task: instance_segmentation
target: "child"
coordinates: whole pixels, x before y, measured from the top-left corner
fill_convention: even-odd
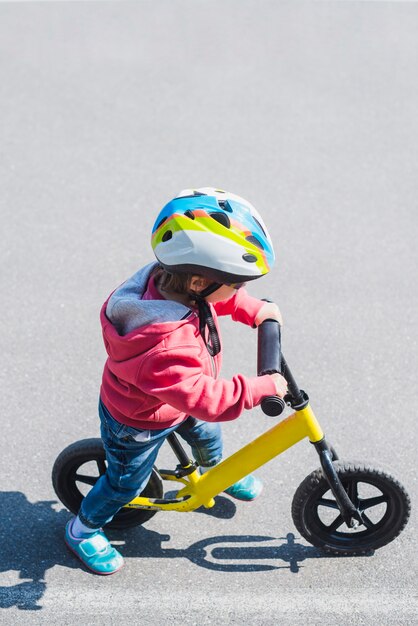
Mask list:
[[[211,188],[184,191],[163,208],[156,220],[152,236],[152,245],[157,261],[140,270],[113,293],[103,306],[101,314],[104,341],[108,355],[103,374],[99,406],[101,433],[107,457],[107,470],[83,500],[78,516],[67,523],[65,538],[67,544],[88,568],[99,574],[112,574],[123,566],[123,558],[107,539],[101,529],[121,507],[139,494],[147,484],[160,447],[168,435],[175,430],[190,444],[193,455],[203,470],[219,463],[222,457],[222,442],[219,422],[236,419],[245,410],[260,404],[264,397],[274,395],[285,396],[286,380],[278,374],[249,378],[238,374],[230,380],[218,378],[221,362],[221,347],[217,319],[217,315],[231,315],[232,319],[254,327],[267,318],[281,320],[278,306],[250,297],[242,285],[267,273],[274,261],[272,243],[260,216],[250,203],[236,195]],[[262,491],[261,481],[251,474],[227,489],[225,493],[242,500],[252,500]]]

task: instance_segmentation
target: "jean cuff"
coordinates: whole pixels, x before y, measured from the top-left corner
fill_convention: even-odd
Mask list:
[[[81,512],[82,511],[79,511],[78,516],[82,524],[93,530],[98,530],[101,528],[99,527],[98,529],[97,525],[92,524],[89,520],[87,520]]]
[[[208,469],[213,467],[217,465],[221,462],[222,458],[223,457],[219,457],[214,460],[211,461],[211,462],[204,465],[203,464],[199,464],[200,467]]]

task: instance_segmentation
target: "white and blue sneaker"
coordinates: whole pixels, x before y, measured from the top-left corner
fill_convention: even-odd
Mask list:
[[[72,533],[72,525],[75,517],[67,523],[65,531],[65,541],[68,547],[75,553],[85,566],[96,574],[105,575],[109,575],[115,573],[123,567],[124,561],[122,556],[110,543],[102,531],[99,530],[85,537],[75,537]]]

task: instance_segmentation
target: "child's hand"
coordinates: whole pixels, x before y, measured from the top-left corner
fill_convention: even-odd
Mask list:
[[[264,320],[269,319],[277,320],[282,327],[283,321],[281,313],[278,306],[274,303],[266,302],[259,311],[255,319],[255,325],[259,326]]]
[[[286,379],[281,375],[277,373],[271,374],[271,376],[273,378],[276,388],[276,395],[282,398],[286,395],[287,391],[287,387],[288,387]]]

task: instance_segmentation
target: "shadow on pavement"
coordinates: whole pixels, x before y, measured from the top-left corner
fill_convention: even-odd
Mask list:
[[[208,508],[200,507],[193,512],[204,514],[208,516],[217,518],[222,519],[229,519],[233,518],[236,512],[236,507],[235,503],[231,500],[221,495],[217,495],[215,499],[215,504],[212,508]],[[164,494],[165,498],[175,497],[178,491],[173,491]]]
[[[131,531],[107,532],[109,539],[123,541],[122,552],[125,557],[138,558],[186,558],[194,564],[207,569],[228,572],[258,572],[281,569],[287,569],[294,573],[298,573],[302,562],[308,559],[337,558],[345,558],[342,556],[328,554],[315,547],[296,543],[294,533],[289,533],[284,537],[279,538],[267,536],[253,535],[222,535],[211,537],[201,540],[182,550],[176,549],[164,548],[162,542],[170,540],[170,536],[147,530],[143,527],[139,527]],[[265,562],[269,560],[284,563],[278,565]],[[278,544],[276,545],[261,545],[267,542]]]
[[[0,608],[8,608],[15,606],[23,610],[38,610],[43,608],[37,604],[46,589],[45,572],[57,564],[70,567],[77,567],[77,563],[72,564],[70,555],[67,554],[62,537],[64,527],[69,515],[67,511],[56,512],[52,507],[55,501],[42,501],[34,503],[29,502],[24,494],[20,492],[0,492],[0,572],[16,571],[19,578],[22,582],[12,586],[0,586]]]
[[[66,549],[63,538],[65,524],[71,515],[66,510],[54,511],[55,501],[29,502],[22,492],[0,492],[0,573],[15,571],[22,582],[14,585],[0,586],[0,608],[16,607],[22,610],[37,611],[43,608],[39,603],[46,590],[45,573],[56,565],[75,569],[83,568],[77,559]],[[186,559],[199,567],[226,572],[259,572],[278,569],[287,569],[297,574],[301,562],[307,559],[330,558],[330,556],[313,547],[297,543],[292,532],[283,538],[254,535],[222,535],[203,539],[184,549],[164,548],[163,543],[170,540],[170,535],[162,534],[140,526],[130,530],[120,531],[107,531],[108,538],[121,544],[121,551],[126,558],[153,558]],[[196,511],[225,519],[233,518],[236,508],[234,503],[220,496],[214,509]],[[278,545],[266,545],[267,541]]]

